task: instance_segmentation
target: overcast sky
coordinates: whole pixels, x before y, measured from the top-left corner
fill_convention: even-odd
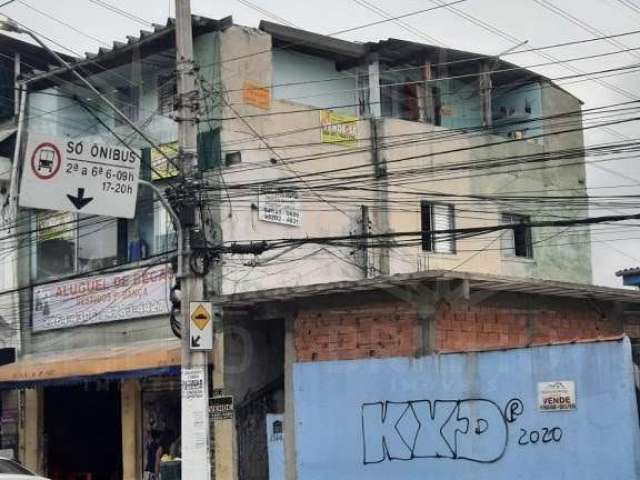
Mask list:
[[[419,33],[411,32],[392,22],[348,33],[340,37],[357,41],[372,41],[391,37],[424,42],[434,39],[449,47],[494,55],[512,48],[518,40],[528,40],[527,48],[600,36],[595,30],[609,34],[636,30],[640,24],[640,0],[537,0],[561,8],[583,22],[582,28],[532,0],[468,0],[454,7],[504,33],[500,36],[465,19],[448,9],[440,9],[405,19]],[[17,0],[0,10],[77,54],[92,51],[115,40],[126,41],[126,35],[137,35],[139,29],[149,27],[101,7],[98,3],[109,3],[149,22],[164,23],[168,15],[173,15],[173,0]],[[251,3],[301,28],[328,34],[379,20],[381,16],[352,0],[301,1],[297,0],[252,0]],[[612,226],[593,234],[594,280],[597,284],[619,286],[620,282],[613,274],[618,269],[640,265],[640,228],[631,226]],[[640,194],[640,164],[635,159],[591,164],[588,170],[588,183],[591,195],[622,194]],[[216,18],[232,15],[236,23],[256,27],[261,19],[276,20],[247,6],[240,0],[192,0],[193,13]],[[584,101],[586,109],[630,100],[608,87],[589,81],[573,81],[563,86]],[[601,41],[546,51],[562,60],[631,48],[640,47],[640,34],[619,38],[617,45]],[[570,64],[584,71],[595,71],[633,64],[640,62],[640,50],[596,59],[576,61]],[[398,15],[435,6],[437,0],[367,0],[372,4],[394,15]],[[614,127],[619,137],[601,129],[585,131],[585,142],[590,144],[636,137],[638,122]],[[640,96],[640,73],[611,76],[604,81]],[[508,60],[523,66],[535,65],[550,61],[533,52],[509,56]],[[561,65],[532,68],[548,77],[555,78],[576,73]],[[622,210],[609,211],[597,210],[591,214],[630,213]]]

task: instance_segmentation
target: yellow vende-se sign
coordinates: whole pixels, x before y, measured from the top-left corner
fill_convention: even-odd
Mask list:
[[[350,115],[339,114],[329,110],[320,111],[321,135],[321,143],[336,143],[344,146],[353,147],[358,145],[358,117]]]

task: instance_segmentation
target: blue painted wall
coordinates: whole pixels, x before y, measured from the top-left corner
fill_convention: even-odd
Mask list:
[[[640,432],[632,370],[630,343],[620,341],[465,354],[453,354],[413,359],[406,358],[333,362],[297,363],[294,368],[294,389],[298,478],[303,480],[350,479],[384,480],[423,479],[482,480],[545,479],[639,479]],[[537,382],[573,380],[576,386],[577,409],[569,412],[540,412],[537,407]]]
[[[286,50],[273,50],[272,56],[273,68],[273,98],[277,100],[286,100],[307,105],[334,110],[338,113],[356,115],[357,111],[358,97],[356,77],[353,73],[344,71],[340,72],[336,70],[334,61]],[[336,108],[340,105],[344,108]]]
[[[514,138],[515,132],[520,132],[521,138],[527,138],[542,134],[542,95],[541,86],[537,83],[533,83],[512,90],[502,87],[495,88],[492,97],[492,110],[494,130],[496,134]],[[542,143],[542,139],[537,139],[536,142]]]
[[[463,128],[476,129],[480,127],[481,123],[481,118],[479,94],[479,89],[477,81],[464,81],[456,79],[452,79],[437,82],[437,85],[440,90],[441,106],[441,126],[448,128]]]

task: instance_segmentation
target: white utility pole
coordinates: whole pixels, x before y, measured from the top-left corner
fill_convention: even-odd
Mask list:
[[[184,213],[190,207],[182,208],[181,221],[184,228],[185,276],[180,279],[182,321],[181,326],[182,363],[181,412],[181,478],[185,480],[211,480],[209,415],[208,410],[208,367],[209,351],[191,351],[190,318],[190,301],[204,300],[204,287],[202,278],[195,276],[188,270],[192,228],[200,227],[200,217],[196,205],[192,205],[197,210],[191,215]],[[199,95],[196,87],[193,54],[193,42],[190,0],[175,0],[176,26],[177,109],[179,160],[184,188],[187,190],[199,187],[189,182],[198,176],[197,129],[197,117],[199,109]]]

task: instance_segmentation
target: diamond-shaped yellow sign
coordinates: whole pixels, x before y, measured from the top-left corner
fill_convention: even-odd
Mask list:
[[[192,322],[201,330],[202,330],[206,327],[210,320],[210,315],[208,311],[204,307],[202,304],[199,304],[192,314],[191,317]]]

